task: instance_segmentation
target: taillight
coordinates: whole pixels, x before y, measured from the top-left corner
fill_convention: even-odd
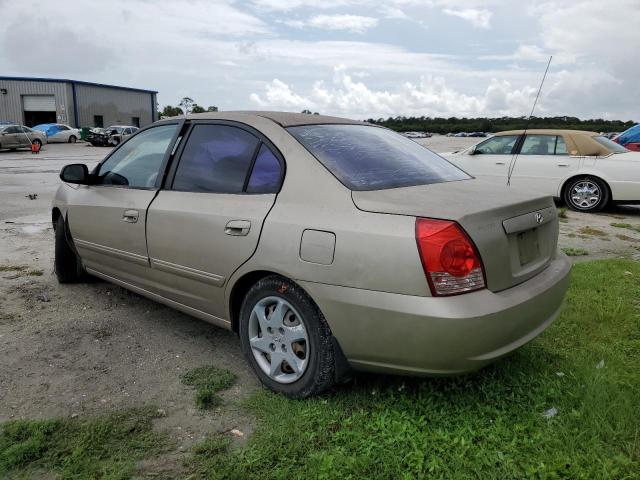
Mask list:
[[[433,296],[443,296],[460,294],[485,288],[484,273],[481,259],[473,243],[464,231],[456,222],[436,219],[418,218],[416,222],[416,240],[422,263]]]

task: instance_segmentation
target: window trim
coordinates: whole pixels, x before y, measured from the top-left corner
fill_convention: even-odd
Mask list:
[[[156,181],[154,186],[150,187],[136,187],[125,185],[115,185],[91,184],[90,187],[114,188],[118,188],[136,190],[158,190],[161,188],[167,169],[170,158],[176,141],[182,131],[185,120],[167,120],[157,122],[140,129],[128,137],[117,146],[101,161],[95,166],[90,175],[94,178],[97,177],[100,167],[114,155],[120,148],[141,133],[157,127],[169,125],[177,125],[175,132],[168,145],[164,155]]]
[[[214,195],[268,195],[279,194],[283,186],[286,175],[286,163],[284,157],[281,152],[269,138],[264,134],[250,125],[238,121],[222,120],[191,120],[187,122],[187,129],[173,157],[164,183],[161,189],[169,191],[178,191],[173,189],[173,185],[177,169],[182,159],[183,152],[188,142],[194,127],[198,125],[217,125],[235,127],[245,131],[257,138],[258,142],[247,171],[241,192],[195,192],[189,191],[184,193],[192,193]],[[280,177],[278,189],[272,193],[247,192],[246,190],[260,149],[263,144],[269,148],[280,164]]]

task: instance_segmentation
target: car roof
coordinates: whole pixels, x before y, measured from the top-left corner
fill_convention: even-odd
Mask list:
[[[527,129],[526,132],[528,134],[536,134],[559,135],[582,135],[591,137],[599,135],[599,133],[591,131],[587,131],[566,129]],[[494,134],[494,136],[513,135],[519,135],[523,134],[526,130],[510,130],[508,131],[498,132]]]
[[[565,141],[568,153],[571,155],[592,156],[608,156],[614,152],[594,139],[595,136],[600,136],[598,132],[564,129],[527,129],[525,133],[533,135],[559,135],[563,137]],[[496,133],[494,136],[516,135],[522,135],[526,130],[511,130]]]
[[[283,127],[287,127],[305,125],[328,124],[351,124],[368,125],[364,122],[340,117],[290,112],[262,111],[226,111],[222,112],[209,112],[187,115],[187,119],[236,120],[240,120],[249,116],[267,118]]]

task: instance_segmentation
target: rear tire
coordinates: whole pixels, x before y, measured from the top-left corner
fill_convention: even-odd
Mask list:
[[[275,392],[297,399],[305,398],[319,393],[333,386],[335,382],[335,371],[334,352],[331,331],[321,311],[303,289],[291,281],[278,275],[271,275],[260,280],[249,290],[245,297],[240,311],[239,332],[242,349],[246,359],[263,385]],[[282,314],[278,315],[278,305],[282,305]],[[262,321],[258,320],[260,310],[264,315]],[[292,368],[289,362],[297,364],[296,370]],[[304,336],[304,341],[291,340]],[[269,369],[276,372],[270,375]]]
[[[71,247],[67,239],[65,223],[61,215],[56,222],[55,237],[55,255],[54,266],[56,275],[59,283],[76,283],[81,281],[86,274],[80,260]]]
[[[610,198],[609,189],[605,182],[599,178],[591,176],[575,177],[568,181],[564,189],[563,195],[566,205],[574,211],[591,212],[596,212],[602,210],[609,202]]]
[[[69,143],[71,143],[75,144],[77,141],[77,140],[76,136],[73,135],[69,137]]]

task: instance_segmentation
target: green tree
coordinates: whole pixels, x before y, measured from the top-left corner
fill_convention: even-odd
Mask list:
[[[164,107],[164,109],[160,112],[161,117],[173,117],[182,115],[183,113],[182,109],[181,108],[168,105]]]
[[[191,112],[192,108],[195,103],[193,99],[189,97],[183,97],[179,104],[180,108],[181,107],[184,114],[185,115],[189,114]]]
[[[211,106],[207,107],[207,112],[218,112],[218,107],[216,106]]]
[[[206,111],[204,108],[195,103],[194,103],[191,108],[191,113],[205,113]]]

